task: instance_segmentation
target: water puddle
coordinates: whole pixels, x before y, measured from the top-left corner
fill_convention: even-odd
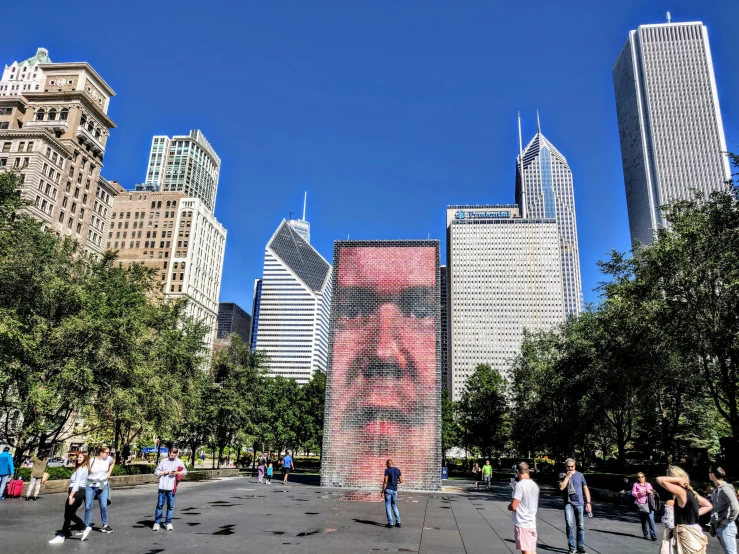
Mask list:
[[[332,533],[338,531],[335,529],[324,528],[322,529],[318,529],[310,531],[303,532],[296,535],[296,537],[300,537],[311,536],[317,534],[327,534]]]
[[[231,525],[227,525],[221,526],[219,531],[212,533],[212,535],[230,535],[234,534],[234,530],[235,524]]]

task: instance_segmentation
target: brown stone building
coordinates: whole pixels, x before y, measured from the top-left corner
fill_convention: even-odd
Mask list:
[[[124,264],[136,263],[155,268],[158,273],[161,291],[171,298],[188,297],[188,313],[209,326],[211,331],[205,342],[208,348],[212,348],[217,328],[218,305],[226,237],[226,231],[202,200],[188,197],[182,192],[157,192],[136,191],[122,193],[114,198],[110,225],[104,246],[108,249],[117,250],[120,261]]]
[[[88,63],[52,63],[45,50],[39,49],[35,57],[6,66],[0,85],[0,170],[18,171],[23,181],[22,195],[32,202],[31,212],[59,236],[70,236],[78,240],[85,251],[99,256],[104,251],[113,198],[123,190],[117,183],[103,179],[100,175],[109,131],[116,125],[107,115],[109,100],[115,93]]]

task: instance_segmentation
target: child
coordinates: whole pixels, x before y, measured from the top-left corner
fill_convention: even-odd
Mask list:
[[[271,480],[273,473],[273,464],[271,463],[270,462],[267,468],[267,484],[271,484]]]

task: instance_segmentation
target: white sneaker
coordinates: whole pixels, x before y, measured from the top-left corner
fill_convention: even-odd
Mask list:
[[[160,525],[159,523],[155,523],[152,528],[152,531],[159,531],[160,529]]]
[[[86,528],[83,532],[80,540],[83,541],[85,541],[88,537],[91,531],[92,531],[92,527],[86,527]]]
[[[173,530],[173,526],[170,522],[170,524],[166,524],[166,529],[167,531],[171,531]]]
[[[53,539],[49,541],[49,544],[61,544],[65,542],[65,537],[61,535],[58,535]]]

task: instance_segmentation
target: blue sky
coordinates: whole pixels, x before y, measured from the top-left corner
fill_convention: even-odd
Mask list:
[[[144,179],[152,134],[182,134],[201,128],[223,161],[215,214],[228,231],[221,300],[236,302],[251,313],[252,280],[261,274],[264,246],[283,217],[302,210],[303,191],[308,191],[308,219],[312,225],[312,243],[330,261],[335,239],[439,238],[444,246],[446,205],[451,204],[509,203],[514,201],[515,158],[518,148],[516,113],[521,110],[525,143],[535,134],[537,108],[540,112],[543,132],[567,158],[573,170],[585,300],[597,299],[592,290],[601,278],[595,265],[611,248],[628,249],[629,239],[611,69],[629,31],[640,24],[663,22],[669,9],[675,21],[702,21],[708,26],[728,147],[739,152],[739,1],[650,0],[529,2],[369,1],[196,2],[192,0],[106,3],[76,2],[73,7],[46,0],[35,2],[33,23],[4,26],[1,63],[25,59],[44,45],[54,61],[88,61],[117,93],[108,112],[118,126],[109,137],[103,175],[129,188]]]

